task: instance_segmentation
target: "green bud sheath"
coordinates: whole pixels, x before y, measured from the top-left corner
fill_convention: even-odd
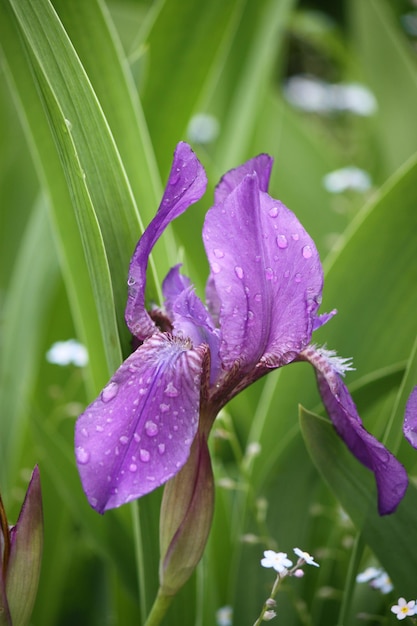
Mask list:
[[[160,522],[160,548],[161,552],[160,571],[160,592],[166,596],[174,596],[188,579],[201,559],[207,540],[212,522],[214,503],[214,482],[210,458],[205,434],[199,432],[194,440],[188,461],[178,474],[166,485],[161,507]]]

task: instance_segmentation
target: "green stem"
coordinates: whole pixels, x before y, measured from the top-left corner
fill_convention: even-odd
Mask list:
[[[174,596],[168,596],[162,593],[160,588],[155,600],[150,613],[144,626],[159,626],[163,619],[169,607]]]

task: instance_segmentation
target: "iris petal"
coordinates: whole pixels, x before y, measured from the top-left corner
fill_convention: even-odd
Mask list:
[[[145,308],[145,297],[146,275],[148,259],[154,245],[170,222],[180,215],[192,204],[198,201],[205,192],[207,181],[205,171],[190,147],[185,143],[179,143],[175,151],[172,166],[162,201],[156,215],[141,237],[133,254],[129,269],[128,285],[129,289],[125,315],[127,325],[132,334],[139,339],[144,339],[151,336],[155,330],[155,325]]]
[[[407,474],[404,468],[394,456],[374,437],[365,429],[359,416],[355,405],[346,386],[329,361],[313,349],[309,348],[303,354],[315,367],[319,389],[323,402],[337,432],[354,456],[366,467],[374,473],[378,491],[378,508],[381,515],[392,513],[397,507],[406,492],[408,481]]]
[[[221,359],[228,369],[238,360],[243,371],[249,371],[262,359],[267,366],[277,367],[291,361],[309,343],[321,296],[323,277],[319,256],[313,242],[293,213],[281,203],[260,190],[258,173],[245,176],[226,197],[208,211],[203,230],[203,238],[211,269],[209,284],[210,294],[215,294],[220,301],[220,325],[222,334]],[[235,170],[234,183],[237,176]]]
[[[223,202],[226,198],[242,181],[248,175],[252,175],[256,173],[259,183],[259,189],[267,193],[273,162],[273,158],[266,154],[261,154],[244,163],[244,164],[227,172],[222,178],[215,189],[215,204]]]
[[[206,347],[192,349],[189,342],[161,333],[156,333],[144,342],[119,368],[100,395],[77,420],[75,441],[77,462],[84,490],[92,507],[101,513],[137,498],[153,490],[177,473],[187,460],[198,425],[202,364]]]
[[[410,444],[415,448],[417,448],[417,385],[411,393],[406,406],[405,416],[403,428],[404,435]]]
[[[166,297],[165,306],[171,318],[174,330],[174,334],[189,338],[195,347],[201,344],[206,344],[210,347],[211,363],[211,383],[216,379],[221,367],[219,356],[219,330],[215,328],[213,321],[207,309],[195,293],[189,279],[179,274],[179,266],[175,266],[168,274],[163,285],[163,292]]]

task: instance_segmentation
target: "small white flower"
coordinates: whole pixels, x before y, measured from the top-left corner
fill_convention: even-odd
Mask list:
[[[338,194],[348,190],[360,192],[364,192],[370,189],[372,183],[370,175],[365,170],[352,166],[342,168],[332,171],[327,174],[323,177],[323,184],[326,190],[330,193]]]
[[[274,610],[266,610],[264,614],[262,619],[264,620],[262,621],[270,621],[275,618],[277,614],[276,613]]]
[[[359,573],[356,577],[356,581],[360,583],[363,583],[368,582],[378,577],[382,572],[383,571],[375,567],[367,567],[363,572]]]
[[[386,594],[390,593],[393,589],[393,585],[387,573],[381,570],[380,574],[371,581],[370,584],[373,588],[378,589],[382,594]]]
[[[78,367],[84,367],[88,362],[88,354],[85,346],[74,339],[68,339],[70,340],[56,342],[53,344],[46,354],[46,358],[49,363],[56,364],[62,366],[72,364]]]
[[[218,609],[216,613],[216,622],[217,626],[231,626],[232,624],[233,610],[231,606],[227,605]]]
[[[314,561],[314,557],[311,556],[308,552],[302,551],[302,550],[298,548],[294,548],[294,553],[307,564],[319,567],[318,563]]]
[[[276,552],[271,550],[265,550],[264,553],[264,557],[261,561],[261,565],[266,568],[272,568],[280,574],[287,574],[287,568],[292,566],[292,561],[287,558],[287,553],[280,552]]]
[[[190,119],[187,130],[187,134],[191,142],[203,145],[213,142],[219,134],[220,126],[218,119],[212,115],[205,113],[198,113]]]
[[[416,606],[416,601],[412,600],[408,602],[402,597],[398,599],[398,604],[391,607],[391,612],[395,614],[398,620],[402,620],[409,616],[415,615],[417,607]]]

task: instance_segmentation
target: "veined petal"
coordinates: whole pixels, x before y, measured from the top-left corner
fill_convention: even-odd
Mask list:
[[[261,360],[268,366],[277,367],[292,360],[310,341],[314,322],[321,297],[323,278],[320,261],[315,245],[293,213],[281,203],[260,190],[258,174],[248,175],[223,200],[208,211],[203,230],[203,238],[211,269],[210,290],[220,299],[220,325],[222,337],[221,358],[228,369],[239,359],[242,368],[248,371]]]
[[[199,200],[205,192],[207,181],[205,172],[201,164],[188,144],[181,142],[176,147],[173,162],[163,198],[156,215],[144,232],[135,249],[129,268],[128,285],[129,289],[125,317],[127,325],[132,334],[139,339],[144,339],[152,335],[155,330],[155,325],[145,308],[145,297],[146,273],[149,256],[154,245],[170,222],[180,215],[191,205]]]
[[[393,455],[373,436],[364,427],[348,390],[332,364],[332,359],[313,347],[309,347],[300,355],[315,367],[320,392],[323,402],[337,432],[354,456],[366,467],[374,473],[378,491],[378,508],[381,515],[392,513],[397,507],[405,494],[408,484],[408,478],[405,469]]]
[[[77,420],[75,440],[77,463],[83,487],[91,506],[100,513],[140,497],[161,485],[177,473],[187,460],[198,425],[202,365],[206,347],[202,346],[192,349],[189,341],[156,332],[152,337],[145,341],[119,368],[100,395]]]
[[[403,431],[404,435],[407,440],[413,447],[417,449],[417,385],[411,393],[406,406],[405,417],[403,427]]]
[[[211,383],[215,380],[220,369],[219,347],[220,341],[219,330],[215,328],[212,318],[202,302],[195,293],[194,289],[187,277],[182,276],[179,272],[179,265],[171,269],[163,283],[163,293],[166,298],[165,303],[166,309],[170,316],[175,334],[190,339],[194,347],[204,343],[210,347],[211,365]]]
[[[261,154],[244,163],[240,166],[229,171],[223,176],[215,190],[215,204],[223,202],[226,198],[243,180],[248,175],[257,174],[259,185],[261,191],[267,192],[273,163],[273,158],[266,154]]]

